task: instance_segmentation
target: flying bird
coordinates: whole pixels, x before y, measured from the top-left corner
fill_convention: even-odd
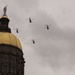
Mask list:
[[[16,30],[16,33],[19,33],[20,29],[19,31],[19,28],[14,29]]]
[[[32,19],[30,17],[27,19],[25,19],[29,21],[29,23],[32,23]]]
[[[35,40],[33,39],[32,38],[32,43],[35,44]]]
[[[29,16],[29,22],[32,23],[32,20]]]
[[[28,22],[31,23],[33,22],[31,21],[35,19],[31,19],[29,16],[29,19],[26,19],[30,21]]]
[[[47,30],[49,30],[50,26],[49,25],[45,25]],[[50,25],[51,25],[51,24],[50,23]]]

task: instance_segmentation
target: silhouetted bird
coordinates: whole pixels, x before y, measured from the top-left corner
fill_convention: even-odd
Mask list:
[[[32,43],[35,44],[35,40],[32,40]]]
[[[28,22],[31,23],[33,22],[31,21],[35,19],[31,19],[29,16],[29,19],[26,19],[30,21]]]
[[[49,25],[45,25],[47,30],[49,30],[50,26],[49,28]],[[50,25],[51,25],[51,24],[50,23]]]
[[[17,34],[18,32],[19,34],[19,29],[18,28],[15,29]]]
[[[32,23],[32,20],[29,16],[29,22]]]

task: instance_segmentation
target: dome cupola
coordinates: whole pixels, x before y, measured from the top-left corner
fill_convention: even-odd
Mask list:
[[[3,10],[4,13],[3,14],[1,18],[0,19],[0,45],[3,44],[13,46],[19,48],[21,50],[22,49],[21,44],[19,40],[15,35],[11,34],[11,30],[8,25],[10,20],[8,18],[6,14],[7,8],[7,6],[5,6]]]
[[[10,20],[8,18],[6,14],[7,9],[7,5],[5,8],[4,6],[3,12],[4,12],[2,17],[0,19],[0,32],[7,32],[11,33],[11,30],[8,26]]]

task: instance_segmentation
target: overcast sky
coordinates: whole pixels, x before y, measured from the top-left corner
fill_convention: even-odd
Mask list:
[[[10,20],[9,26],[11,29],[13,34],[18,37],[22,45],[23,50],[24,54],[24,57],[26,61],[25,66],[25,75],[75,75],[75,0],[0,0],[0,16],[4,15],[3,14],[3,9],[7,4],[7,15]],[[45,25],[47,24],[51,24],[51,28],[48,30],[46,30]],[[32,20],[32,23],[29,23],[27,19],[29,18],[30,17],[35,20]],[[14,29],[16,28],[19,28],[19,33],[17,34]],[[35,39],[36,43],[37,44],[33,44],[32,42],[32,39]]]

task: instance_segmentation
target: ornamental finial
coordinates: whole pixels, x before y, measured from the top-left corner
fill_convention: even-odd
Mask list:
[[[8,5],[6,5],[3,10],[4,13],[3,16],[6,16],[7,6]]]

